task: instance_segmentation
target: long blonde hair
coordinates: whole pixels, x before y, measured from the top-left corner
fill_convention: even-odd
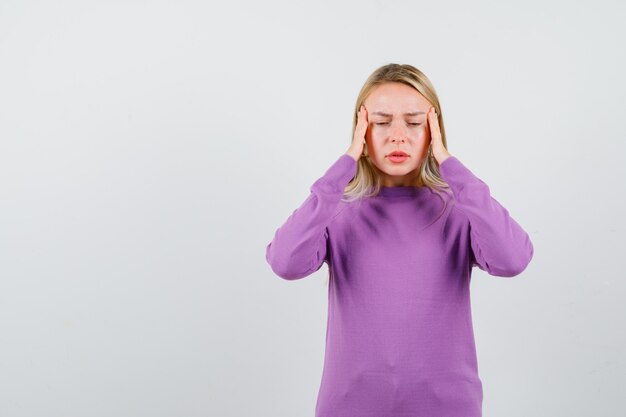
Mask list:
[[[418,69],[408,64],[399,64],[391,63],[378,68],[366,80],[358,95],[355,106],[352,130],[350,137],[351,144],[358,120],[358,110],[375,88],[386,82],[399,82],[412,87],[425,97],[428,102],[434,107],[437,113],[443,143],[447,150],[447,144],[441,108],[437,94],[430,80]],[[358,160],[356,174],[344,190],[344,196],[342,201],[351,202],[361,198],[375,196],[379,191],[382,185],[376,170],[367,156],[366,149],[364,155]],[[441,191],[449,192],[449,186],[440,175],[437,163],[429,146],[428,155],[420,166],[419,171],[420,184],[427,186],[440,195]]]

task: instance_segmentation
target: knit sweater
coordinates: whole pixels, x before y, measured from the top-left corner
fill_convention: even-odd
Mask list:
[[[470,283],[472,268],[477,267],[493,276],[512,277],[524,271],[533,256],[533,246],[528,235],[503,206],[490,195],[490,188],[453,155],[439,165],[440,175],[450,187],[449,192],[439,195],[429,187],[392,186],[382,188],[378,195],[349,203],[341,201],[344,189],[356,173],[357,161],[343,153],[310,188],[310,195],[276,231],[273,240],[266,246],[266,259],[275,274],[287,280],[296,280],[309,276],[326,262],[329,271],[328,310],[324,364],[315,413],[315,417],[478,417],[482,415],[483,389],[478,370],[470,303]]]

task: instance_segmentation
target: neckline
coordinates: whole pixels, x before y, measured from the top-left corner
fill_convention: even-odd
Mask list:
[[[377,196],[388,197],[419,196],[424,195],[430,192],[430,188],[427,186],[422,186],[418,187],[414,186],[384,186],[380,188]]]

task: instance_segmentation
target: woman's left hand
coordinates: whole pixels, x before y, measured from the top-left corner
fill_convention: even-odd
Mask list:
[[[434,107],[430,107],[428,115],[428,120],[430,132],[431,140],[430,147],[431,145],[432,153],[433,155],[439,165],[449,157],[452,156],[451,155],[444,146],[436,112]]]

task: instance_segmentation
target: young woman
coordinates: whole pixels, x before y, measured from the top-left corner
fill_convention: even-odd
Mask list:
[[[449,416],[478,417],[482,415],[483,390],[478,371],[470,304],[470,283],[472,268],[476,266],[494,276],[514,277],[525,269],[533,256],[533,246],[528,235],[501,204],[492,197],[488,186],[471,172],[460,160],[448,152],[440,104],[432,84],[422,72],[410,65],[389,64],[377,69],[366,81],[357,99],[351,145],[310,188],[310,195],[276,232],[266,249],[266,258],[275,274],[291,281],[308,276],[327,263],[329,270],[329,297],[325,360],[316,408],[316,417],[342,417]]]

